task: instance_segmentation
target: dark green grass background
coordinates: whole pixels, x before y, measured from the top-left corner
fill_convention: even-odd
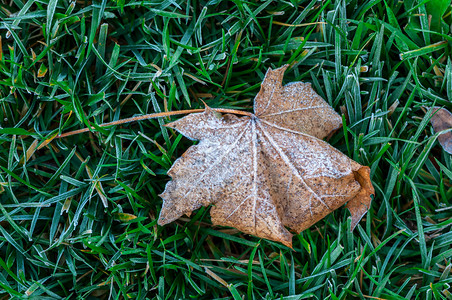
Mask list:
[[[439,145],[429,122],[429,108],[435,105],[452,109],[451,14],[450,1],[236,1],[133,1],[1,0],[0,9],[1,60],[0,75],[0,299],[192,299],[301,299],[311,296],[317,299],[451,299],[452,239],[452,159]],[[349,231],[349,212],[341,208],[295,238],[293,251],[277,243],[246,235],[230,228],[212,227],[207,208],[164,227],[155,225],[162,202],[159,196],[169,178],[166,174],[171,165],[193,142],[162,126],[171,118],[155,119],[117,126],[56,140],[40,147],[56,134],[143,114],[203,107],[202,100],[211,106],[250,111],[266,70],[290,63],[284,82],[306,81],[343,116],[344,127],[328,141],[357,162],[369,166],[376,193],[371,209],[353,233]]]

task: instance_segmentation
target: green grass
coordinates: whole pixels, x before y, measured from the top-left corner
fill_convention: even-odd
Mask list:
[[[452,109],[452,20],[450,1],[283,1],[111,1],[93,2],[1,0],[0,126],[0,299],[109,299],[303,299],[311,296],[317,299],[451,299],[452,235],[452,158],[439,145],[429,122],[428,108],[435,105]],[[56,134],[143,114],[203,107],[202,100],[210,106],[251,111],[253,99],[268,67],[290,64],[284,82],[306,81],[343,116],[344,128],[328,141],[360,164],[369,165],[376,194],[369,212],[353,232],[349,232],[349,212],[342,208],[294,238],[294,252],[278,243],[251,237],[232,229],[212,226],[206,208],[162,228],[156,224],[162,201],[158,196],[168,180],[167,169],[193,142],[162,126],[171,119],[148,120],[98,130],[42,144]]]

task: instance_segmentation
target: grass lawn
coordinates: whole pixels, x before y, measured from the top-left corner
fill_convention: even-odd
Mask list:
[[[0,8],[0,299],[305,299],[452,299],[452,227],[452,157],[441,148],[429,121],[429,108],[436,105],[452,110],[452,21],[450,0],[360,1],[356,0],[332,1],[178,1],[116,1],[1,0]],[[202,108],[203,101],[212,107],[250,111],[266,70],[290,63],[283,82],[310,81],[314,89],[343,116],[344,126],[328,142],[358,163],[369,166],[376,194],[371,208],[354,231],[350,232],[350,212],[341,208],[294,238],[293,250],[274,242],[246,235],[234,229],[212,226],[207,207],[164,227],[156,225],[163,200],[158,196],[168,181],[167,170],[194,142],[163,126],[179,116],[140,121],[100,129],[100,124],[150,113]],[[93,131],[54,140],[56,134],[94,126]]]

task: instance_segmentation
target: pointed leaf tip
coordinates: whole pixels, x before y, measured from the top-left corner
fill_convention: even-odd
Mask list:
[[[349,210],[351,214],[351,230],[352,232],[359,222],[369,209],[372,201],[371,195],[374,195],[375,193],[373,186],[370,179],[370,168],[366,166],[362,166],[355,164],[359,166],[358,169],[353,171],[354,177],[355,175],[355,180],[359,183],[361,187],[357,194],[350,200],[348,202],[346,206]]]

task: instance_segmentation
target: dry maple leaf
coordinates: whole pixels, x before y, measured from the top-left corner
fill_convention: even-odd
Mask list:
[[[254,113],[244,117],[238,117],[232,114],[223,115],[207,107],[204,112],[189,115],[168,125],[191,139],[200,140],[199,144],[191,147],[176,161],[168,173],[172,178],[161,196],[164,200],[158,223],[162,225],[172,222],[184,214],[189,214],[195,209],[213,204],[211,211],[213,224],[235,227],[243,232],[292,246],[292,234],[287,230],[286,226],[297,232],[303,231],[345,203],[351,212],[353,229],[369,208],[374,191],[369,177],[369,168],[359,165],[321,139],[341,127],[341,118],[307,83],[297,82],[282,86],[282,78],[287,66],[274,70],[269,69],[254,102]]]
[[[433,115],[430,120],[434,129],[436,133],[452,128],[452,113],[446,109],[438,107],[433,107],[433,112],[432,110]],[[452,132],[448,131],[439,135],[438,138],[439,143],[441,144],[443,148],[447,153],[452,154]]]

